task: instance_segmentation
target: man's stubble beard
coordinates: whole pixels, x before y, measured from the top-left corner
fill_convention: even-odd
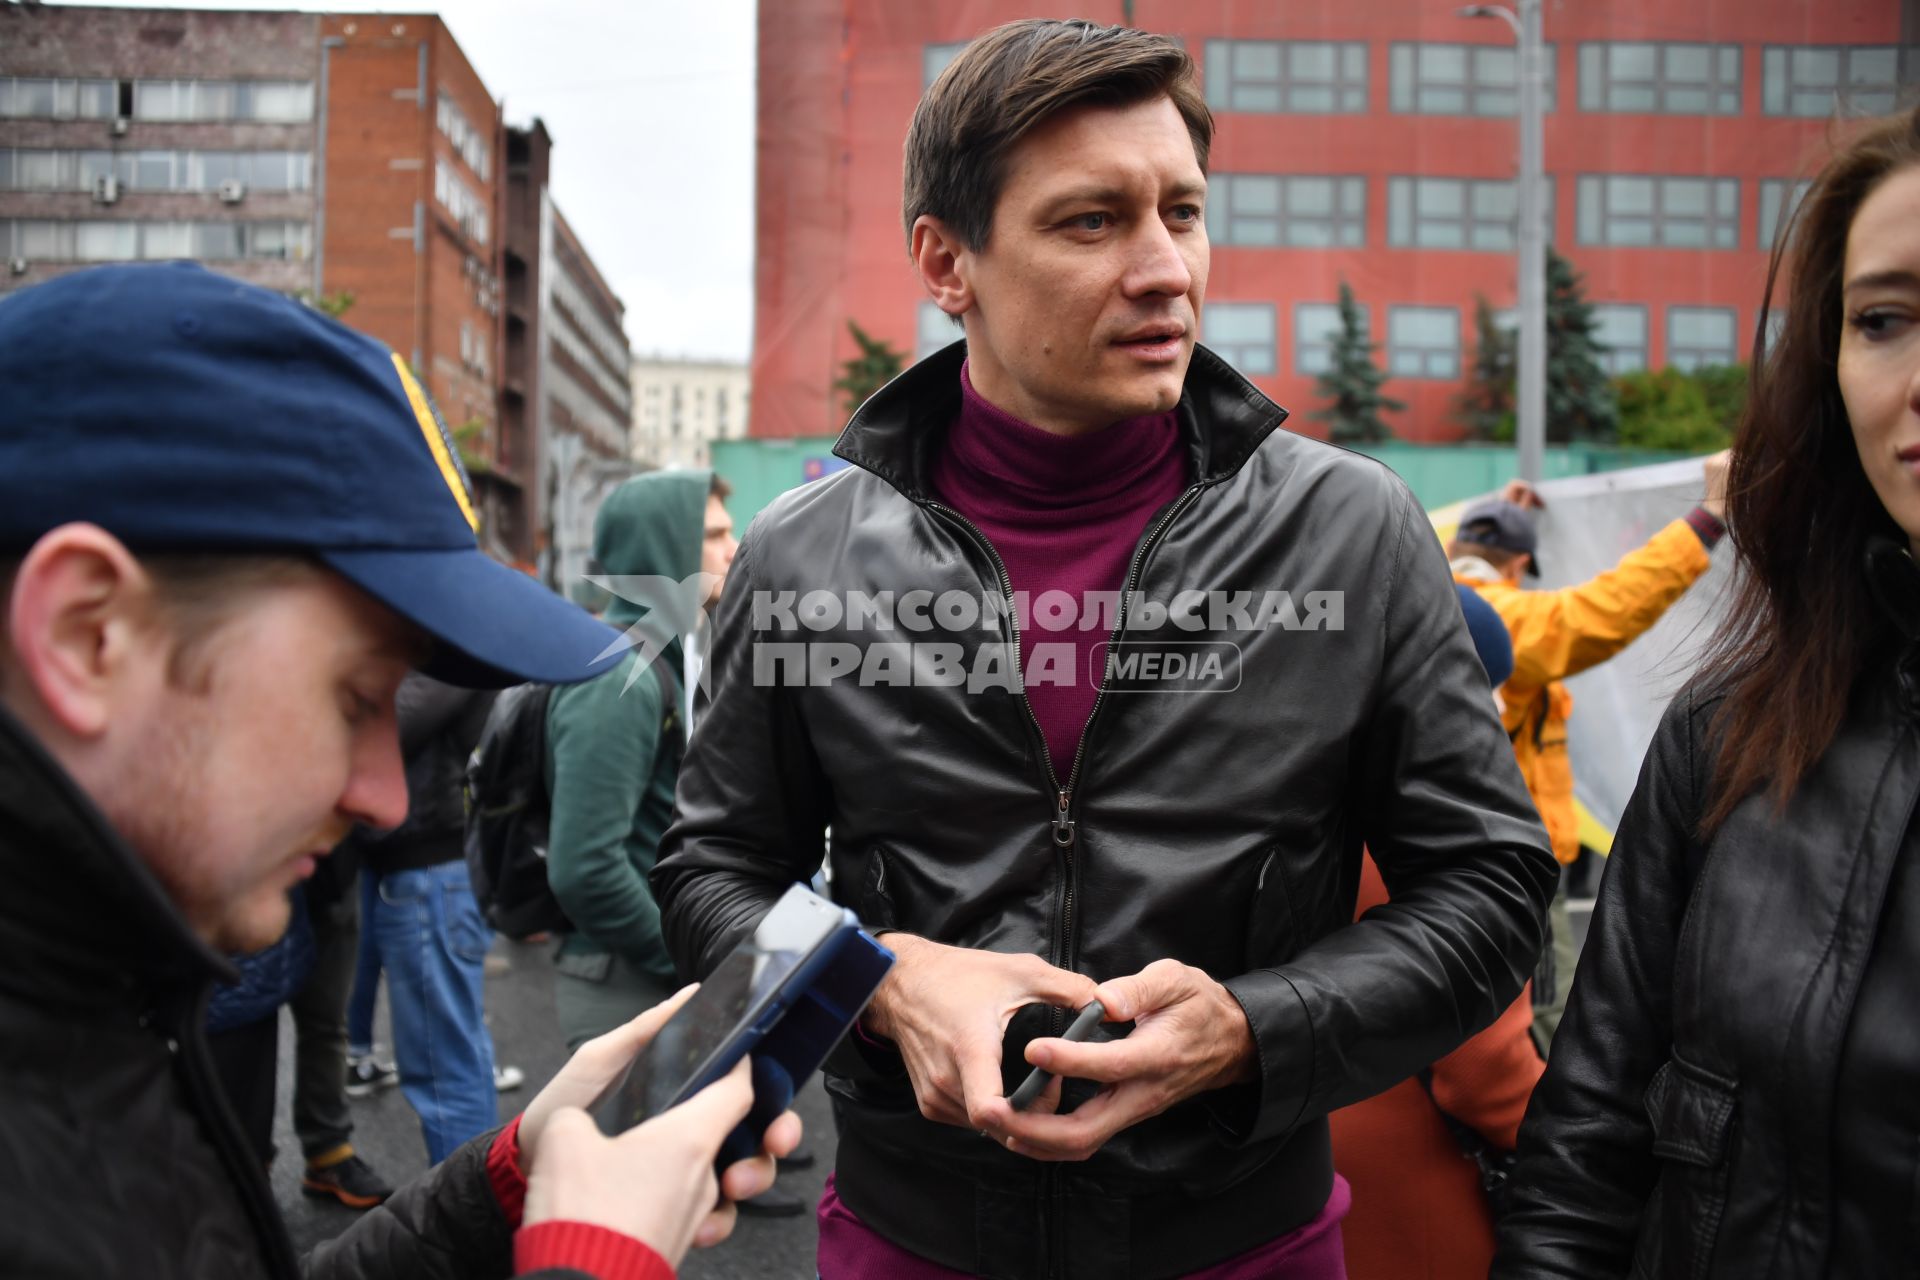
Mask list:
[[[291,916],[284,905],[276,914],[258,908],[262,890],[209,859],[214,852],[212,810],[219,781],[209,776],[215,727],[212,716],[195,694],[176,692],[168,709],[136,751],[106,810],[109,820],[154,877],[197,935],[224,954],[244,954],[267,948],[284,935]]]

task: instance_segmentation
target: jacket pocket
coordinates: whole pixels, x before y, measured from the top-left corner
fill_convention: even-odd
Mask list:
[[[1643,1099],[1653,1130],[1652,1154],[1661,1162],[1654,1194],[1642,1223],[1635,1258],[1634,1275],[1702,1279],[1710,1274],[1720,1226],[1726,1208],[1732,1149],[1737,1139],[1737,1081],[1694,1065],[1676,1055],[1658,1069]]]
[[[869,850],[862,874],[857,910],[863,925],[870,931],[896,928],[898,917],[892,897],[892,888],[889,883],[889,867],[887,853],[881,846],[874,846]]]
[[[1249,898],[1249,909],[1244,933],[1245,943],[1243,971],[1280,965],[1293,957],[1303,944],[1303,938],[1283,859],[1276,847],[1267,851],[1259,863]]]

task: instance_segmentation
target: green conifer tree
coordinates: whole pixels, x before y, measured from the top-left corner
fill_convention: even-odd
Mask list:
[[[1564,258],[1549,246],[1547,264],[1547,337],[1546,440],[1557,443],[1584,441],[1613,442],[1617,433],[1617,406],[1608,375],[1600,362],[1602,348],[1594,337],[1596,322],[1584,294],[1584,282]]]
[[[1333,342],[1331,367],[1317,377],[1316,392],[1330,402],[1310,415],[1313,419],[1330,423],[1330,439],[1342,443],[1378,443],[1393,438],[1393,433],[1380,416],[1382,411],[1402,411],[1405,405],[1384,395],[1379,388],[1387,377],[1373,359],[1377,346],[1369,337],[1363,317],[1349,285],[1342,280],[1339,299],[1341,327]]]
[[[1480,441],[1508,440],[1512,438],[1515,407],[1516,338],[1513,332],[1500,326],[1490,305],[1484,296],[1476,295],[1476,349],[1467,387],[1459,406],[1461,418],[1467,426],[1470,438]]]
[[[860,354],[842,363],[842,376],[831,385],[845,394],[845,410],[850,417],[869,397],[902,371],[906,362],[905,354],[894,348],[884,340],[871,338],[857,323],[848,320],[848,328],[860,349]]]

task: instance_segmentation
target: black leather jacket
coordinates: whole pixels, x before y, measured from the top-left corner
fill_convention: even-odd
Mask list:
[[[719,609],[706,714],[697,718],[655,884],[671,949],[684,972],[706,973],[791,882],[814,874],[831,824],[834,894],[868,921],[963,947],[1038,955],[1102,981],[1172,956],[1220,978],[1244,1006],[1256,1040],[1259,1082],[1194,1099],[1120,1134],[1084,1166],[1041,1165],[921,1116],[897,1055],[844,1050],[828,1067],[841,1125],[838,1193],[866,1223],[920,1255],[984,1276],[1167,1276],[1243,1252],[1315,1217],[1332,1185],[1325,1114],[1400,1080],[1483,1026],[1518,993],[1536,958],[1554,869],[1465,630],[1438,541],[1409,491],[1381,464],[1277,429],[1285,414],[1211,353],[1197,348],[1179,411],[1192,484],[1152,522],[1133,560],[1129,583],[1164,606],[1182,591],[1340,593],[1339,617],[1190,631],[1141,607],[1126,622],[1127,641],[1237,645],[1237,686],[1220,693],[1107,692],[1094,707],[1076,763],[1049,761],[1030,708],[1004,688],[881,685],[849,678],[779,688],[765,643],[949,642],[975,671],[984,651],[1019,652],[1007,624],[967,630],[812,629],[756,606],[791,590],[1004,593],[1004,572],[982,537],[929,493],[928,470],[959,407],[961,343],[902,374],[854,415],[835,450],[854,467],[779,498],[747,530]],[[1371,846],[1394,901],[1351,925],[1362,843]],[[1010,1082],[1024,1074],[1021,1045],[1061,1021],[1036,1009],[1016,1019],[1006,1052]]]
[[[1696,836],[1712,774],[1711,719],[1718,700],[1689,689],[1675,700],[1659,727],[1619,830],[1564,1020],[1523,1126],[1495,1278],[1724,1277],[1728,1280],[1913,1275],[1916,1184],[1892,1190],[1908,1247],[1886,1254],[1883,1239],[1841,1236],[1835,1183],[1863,1153],[1836,1139],[1840,1108],[1863,1105],[1839,1087],[1850,1036],[1895,1036],[1902,1029],[1850,1025],[1898,864],[1920,858],[1911,821],[1920,792],[1920,607],[1908,609],[1906,659],[1887,654],[1858,684],[1842,729],[1779,815],[1768,795],[1747,799],[1706,844]],[[1883,1141],[1903,1144],[1901,1164],[1913,1170],[1913,1134],[1888,1128]],[[1910,604],[1920,604],[1920,582],[1906,566]]]
[[[194,936],[148,872],[73,783],[9,715],[0,710],[0,1016],[0,1273],[37,1278],[230,1277],[324,1280],[394,1276],[453,1279],[509,1275],[512,1235],[485,1177],[484,1160],[492,1134],[477,1138],[303,1261],[296,1259],[267,1181],[214,1074],[202,1027],[210,982],[234,978],[234,969]]]

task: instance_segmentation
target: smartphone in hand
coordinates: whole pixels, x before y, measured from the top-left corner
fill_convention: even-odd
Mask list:
[[[1084,1041],[1105,1017],[1104,1006],[1096,999],[1078,1010],[1074,1019],[1059,1038],[1074,1042]],[[1052,1077],[1051,1073],[1036,1067],[1008,1099],[1010,1107],[1017,1112],[1026,1110],[1045,1090]]]
[[[749,1114],[721,1148],[719,1167],[757,1153],[764,1133],[867,1004],[893,963],[894,955],[864,932],[854,914],[795,884],[660,1029],[621,1077],[589,1110],[604,1133],[615,1135],[671,1108],[726,1074],[742,1057],[751,1054],[755,1101]]]

